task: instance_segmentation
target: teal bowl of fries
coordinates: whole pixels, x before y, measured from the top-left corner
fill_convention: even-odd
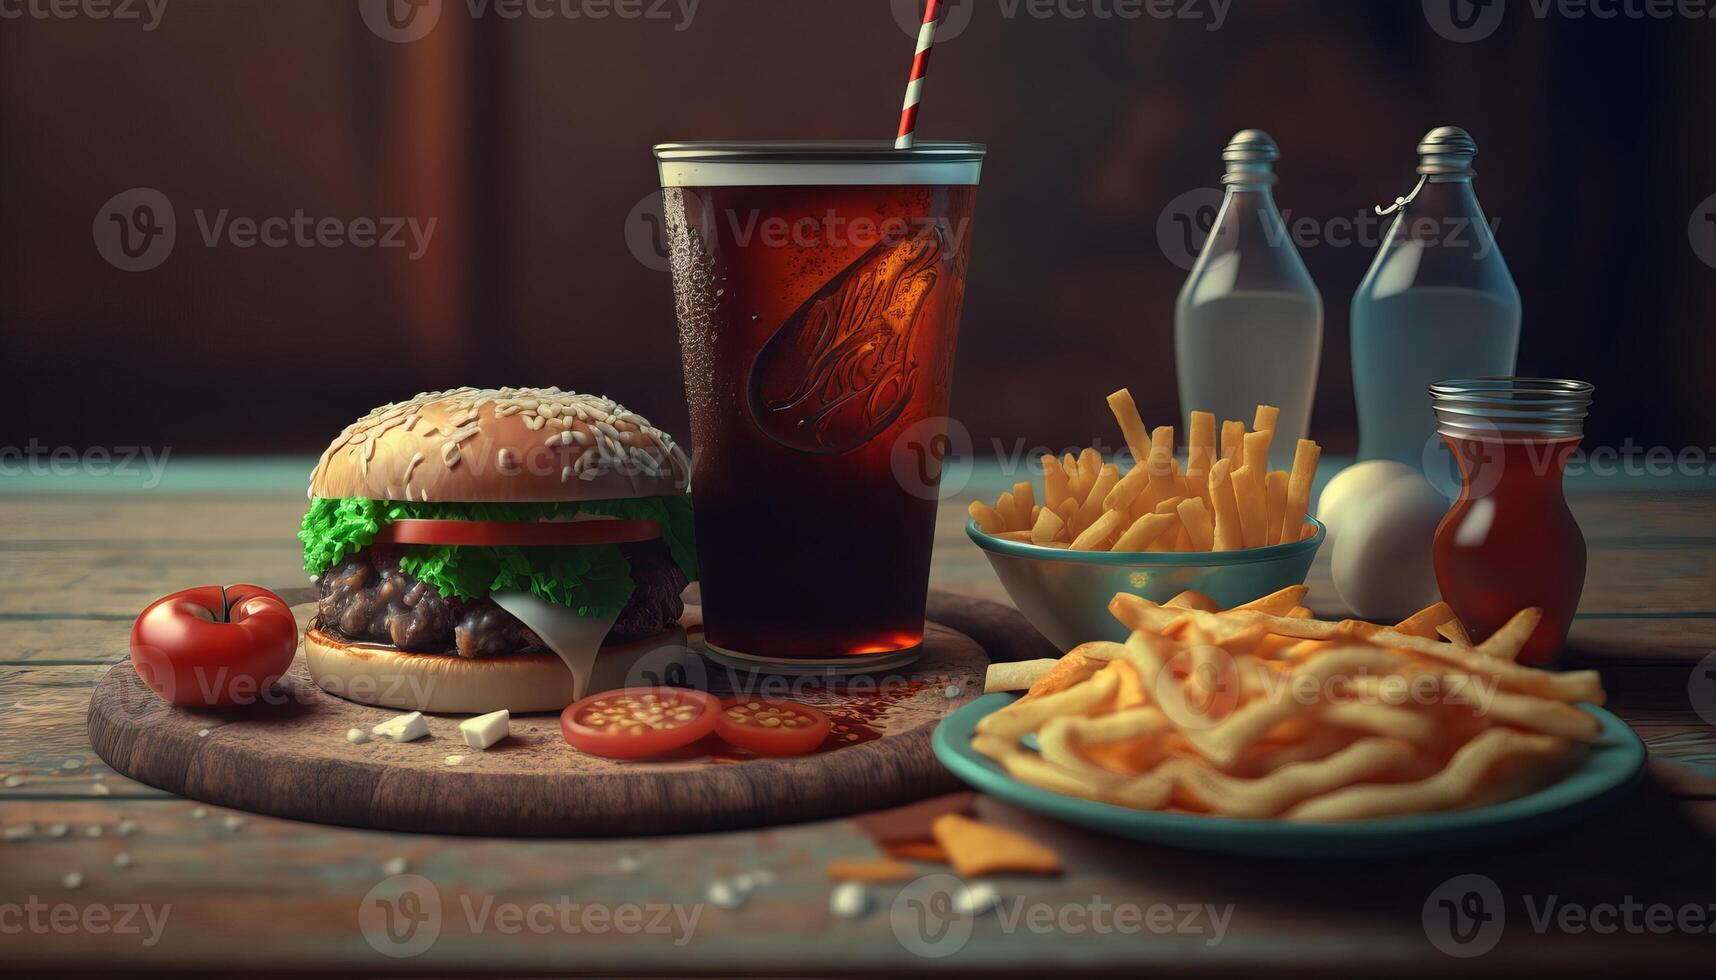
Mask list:
[[[1307,517],[1304,523],[1315,528],[1313,534],[1300,540],[1271,546],[1223,552],[1127,552],[1077,551],[1003,539],[984,532],[973,519],[967,523],[967,535],[982,549],[1013,603],[1041,634],[1064,652],[1091,640],[1124,641],[1130,631],[1109,614],[1109,603],[1118,592],[1130,593],[1160,604],[1189,589],[1204,593],[1222,608],[1231,608],[1305,581],[1327,531],[1315,518]]]

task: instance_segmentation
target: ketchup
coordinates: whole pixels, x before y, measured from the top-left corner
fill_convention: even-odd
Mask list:
[[[1483,641],[1523,608],[1540,607],[1543,618],[1517,658],[1522,664],[1543,665],[1554,661],[1562,648],[1580,601],[1586,569],[1585,538],[1565,501],[1562,484],[1566,462],[1582,440],[1582,422],[1592,387],[1586,383],[1527,379],[1480,379],[1439,384],[1431,388],[1443,438],[1458,460],[1462,479],[1461,495],[1439,525],[1432,548],[1440,591],[1476,643]]]

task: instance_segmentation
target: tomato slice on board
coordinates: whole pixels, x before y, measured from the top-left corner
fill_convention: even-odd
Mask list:
[[[715,729],[717,736],[735,746],[763,756],[783,757],[806,754],[819,747],[831,731],[832,721],[829,716],[814,707],[790,700],[757,698],[723,701]]]
[[[618,759],[637,759],[658,755],[689,744],[712,732],[722,708],[718,699],[698,691],[669,687],[633,687],[594,694],[571,704],[561,714],[560,723],[564,739],[572,746],[589,754]]]
[[[653,540],[662,537],[658,522],[646,520],[518,521],[479,521],[416,519],[400,519],[382,527],[376,532],[375,542],[405,545],[514,546],[549,546],[558,547],[626,543]]]

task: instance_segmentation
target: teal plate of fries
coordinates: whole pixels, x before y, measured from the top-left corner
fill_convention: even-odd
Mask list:
[[[1534,792],[1507,801],[1472,808],[1375,819],[1324,823],[1242,818],[1137,809],[1057,793],[1019,781],[970,746],[979,720],[1016,700],[1010,692],[982,696],[943,720],[932,735],[935,755],[954,775],[978,790],[1037,813],[1114,836],[1199,851],[1274,858],[1317,859],[1406,855],[1487,845],[1571,823],[1624,796],[1639,782],[1646,759],[1645,747],[1636,734],[1615,714],[1585,703],[1577,706],[1599,720],[1601,733],[1585,746],[1585,753],[1555,782]]]

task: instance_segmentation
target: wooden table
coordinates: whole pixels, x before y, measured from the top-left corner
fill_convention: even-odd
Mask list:
[[[896,888],[878,889],[878,909],[859,920],[832,917],[822,867],[830,857],[873,854],[871,842],[847,820],[698,836],[612,840],[521,841],[360,832],[206,808],[118,776],[93,757],[84,732],[85,705],[98,675],[123,658],[129,621],[150,598],[187,585],[248,580],[271,586],[302,586],[294,534],[303,498],[233,466],[220,471],[253,489],[86,493],[33,488],[0,494],[0,815],[0,962],[26,969],[220,971],[249,967],[281,972],[877,973],[1208,972],[1534,972],[1667,970],[1708,964],[1711,945],[1689,929],[1651,934],[1651,908],[1703,929],[1716,924],[1716,743],[1690,692],[1696,664],[1716,649],[1716,492],[1618,483],[1577,486],[1572,502],[1592,548],[1589,576],[1570,656],[1603,669],[1614,707],[1651,745],[1649,781],[1626,803],[1572,828],[1493,849],[1406,860],[1304,865],[1177,852],[1087,835],[984,798],[981,814],[1051,840],[1071,866],[1061,879],[999,878],[1006,905],[938,944],[913,941],[909,908],[892,915]],[[389,959],[366,939],[359,911],[369,890],[401,871],[428,879],[441,902],[438,937],[419,956]],[[1498,888],[1506,915],[1499,945],[1476,960],[1450,960],[1430,942],[1438,887],[1459,874],[1485,875]],[[943,511],[934,575],[937,587],[1006,600],[979,553],[965,539],[957,503]],[[772,877],[735,910],[707,905],[704,890],[714,878],[760,872]],[[1312,605],[1322,614],[1340,614],[1324,555],[1313,573]],[[1716,705],[1716,680],[1700,676],[1702,705]],[[1609,908],[1630,916],[1602,933]]]

